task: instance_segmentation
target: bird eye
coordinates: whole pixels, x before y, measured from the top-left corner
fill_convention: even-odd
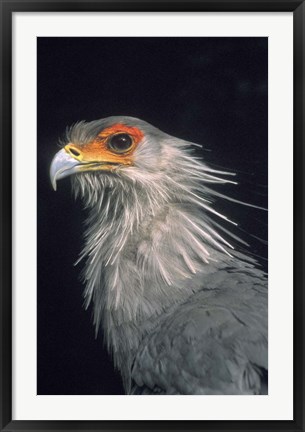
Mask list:
[[[130,149],[131,146],[133,141],[129,134],[121,133],[119,134],[113,135],[108,142],[109,147],[116,152],[121,153],[122,153]]]

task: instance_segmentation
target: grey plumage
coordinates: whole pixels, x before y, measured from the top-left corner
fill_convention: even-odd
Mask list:
[[[132,164],[117,163],[110,169],[99,168],[94,160],[94,171],[76,155],[65,172],[60,158],[56,155],[51,167],[52,181],[71,174],[75,196],[81,196],[90,213],[86,226],[85,245],[79,260],[86,259],[84,274],[86,307],[93,302],[96,331],[102,326],[108,349],[122,375],[126,393],[135,394],[266,394],[267,348],[267,278],[254,259],[235,249],[231,243],[243,243],[228,228],[221,226],[232,222],[213,208],[214,198],[227,198],[210,187],[214,184],[235,183],[231,173],[214,170],[192,154],[193,144],[170,136],[138,119],[127,117],[110,117],[89,123],[81,122],[68,129],[64,144],[73,143],[79,154],[104,130],[116,124],[138,129],[143,135],[132,153]],[[66,161],[67,146],[59,154]]]

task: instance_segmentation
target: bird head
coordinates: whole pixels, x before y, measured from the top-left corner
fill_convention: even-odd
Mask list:
[[[227,182],[212,176],[219,171],[212,170],[190,154],[197,145],[169,135],[148,123],[137,118],[122,116],[114,116],[90,122],[81,121],[67,129],[62,149],[56,154],[51,164],[50,175],[53,187],[56,191],[57,181],[68,176],[72,176],[74,190],[77,195],[81,195],[87,207],[91,207],[102,201],[100,198],[106,190],[111,190],[113,198],[118,199],[123,195],[128,198],[129,205],[135,205],[140,198],[142,210],[147,207],[148,211],[153,212],[167,202],[180,200],[183,195],[189,195],[189,191],[197,187],[200,182]]]
[[[80,194],[85,201],[86,207],[93,207],[97,204],[101,208],[106,188],[110,194],[111,201],[120,202],[122,207],[127,206],[138,215],[138,209],[143,216],[146,212],[154,215],[167,204],[185,203],[197,209],[206,210],[207,216],[212,213],[224,219],[228,220],[225,216],[215,211],[211,205],[215,197],[228,198],[210,188],[210,184],[237,183],[222,176],[235,176],[235,173],[216,170],[206,165],[203,161],[192,154],[194,146],[202,146],[168,135],[145,121],[136,118],[123,116],[114,116],[90,122],[81,121],[67,129],[63,147],[54,157],[50,169],[50,176],[53,187],[56,191],[57,180],[71,175],[76,196]]]
[[[116,116],[90,122],[80,122],[67,129],[64,146],[55,156],[51,164],[50,175],[53,187],[56,190],[58,180],[74,174],[92,174],[114,180],[117,176],[121,178],[126,176],[135,183],[137,179],[141,179],[143,174],[147,176],[156,174],[165,168],[164,145],[171,137],[146,122],[132,117]],[[174,152],[173,141],[171,147]]]

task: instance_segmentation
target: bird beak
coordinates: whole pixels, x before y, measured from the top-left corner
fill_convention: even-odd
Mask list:
[[[55,191],[57,179],[58,180],[76,173],[92,171],[113,171],[119,166],[123,165],[127,166],[132,164],[132,159],[130,154],[116,154],[107,148],[106,144],[97,139],[93,141],[81,146],[73,143],[69,143],[61,150],[56,154],[51,164],[50,171],[50,176],[52,185]]]
[[[52,161],[50,169],[50,177],[53,188],[56,190],[57,186],[56,184],[57,180],[64,178],[72,174],[76,173],[79,169],[78,169],[81,165],[80,161],[72,157],[67,153],[65,149],[61,149],[55,156]]]

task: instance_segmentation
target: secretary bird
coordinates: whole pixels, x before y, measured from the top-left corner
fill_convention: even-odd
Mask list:
[[[120,370],[126,394],[258,395],[267,393],[267,277],[251,254],[241,248],[242,240],[227,227],[232,222],[213,207],[214,199],[230,199],[212,188],[215,184],[235,183],[231,173],[214,169],[193,154],[195,144],[170,136],[144,121],[131,117],[115,116],[89,122],[81,121],[68,128],[62,148],[54,157],[50,170],[51,181],[55,191],[58,179],[71,176],[75,197],[80,196],[89,212],[84,236],[85,244],[79,260],[86,259],[83,277],[85,285],[85,306],[93,305],[95,332],[101,328],[115,367]]]

